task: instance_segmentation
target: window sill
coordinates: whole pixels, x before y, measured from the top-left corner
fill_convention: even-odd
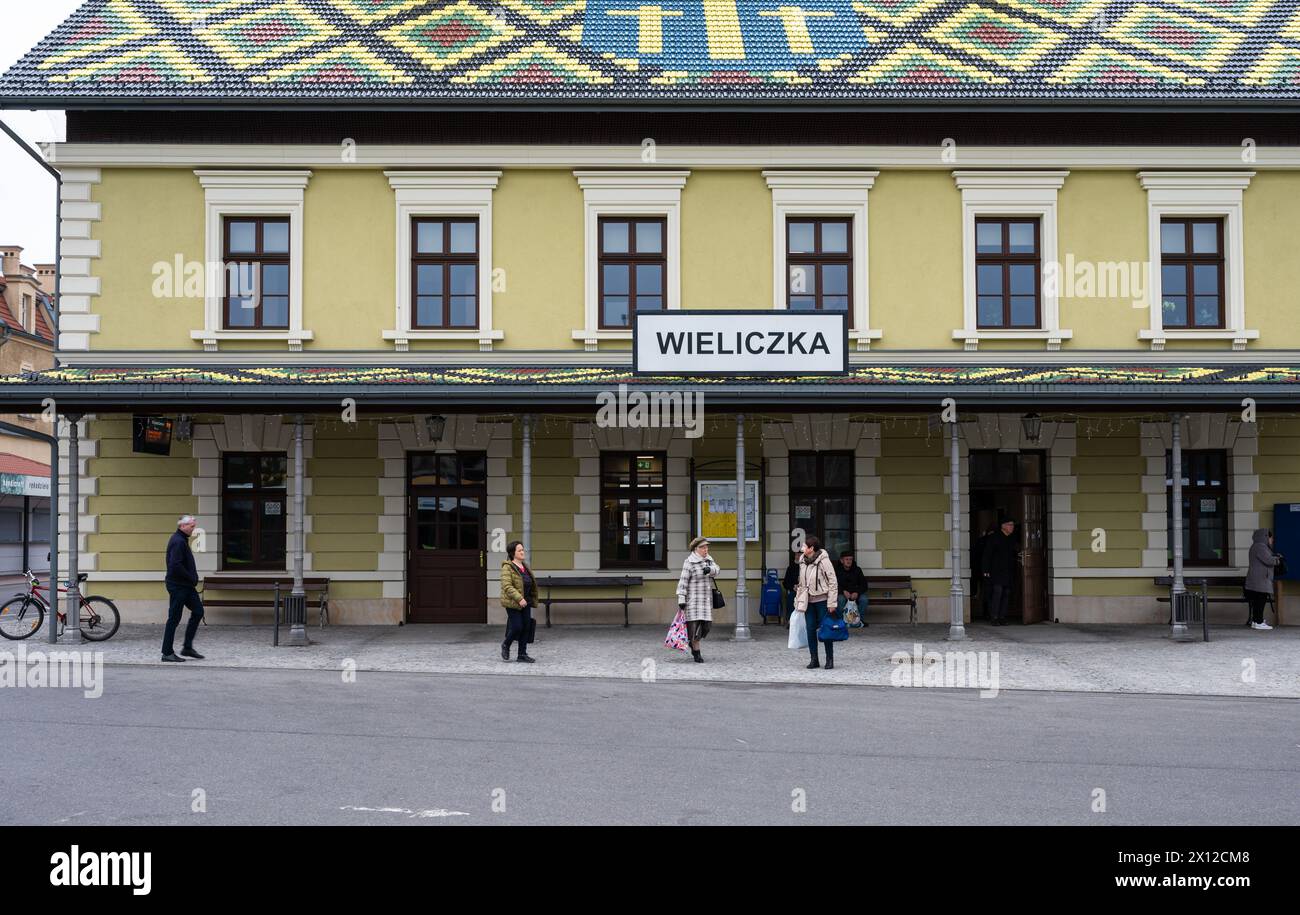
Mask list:
[[[856,344],[856,351],[869,351],[871,342],[879,340],[883,337],[883,331],[876,329],[870,329],[862,330],[850,329],[849,334],[850,342]]]
[[[382,331],[382,339],[394,342],[395,350],[399,352],[408,352],[410,341],[477,341],[481,352],[491,352],[493,341],[504,339],[504,331],[495,329],[465,328],[467,329],[426,329],[386,330]]]
[[[1035,328],[1029,329],[1008,329],[1004,330],[986,329],[968,329],[954,330],[952,334],[954,340],[963,340],[967,351],[976,351],[981,340],[1042,340],[1046,342],[1046,349],[1050,351],[1059,350],[1063,341],[1072,339],[1072,331],[1063,329],[1049,330]]]
[[[308,330],[265,330],[253,329],[245,330],[217,329],[191,331],[192,339],[202,341],[205,351],[216,351],[220,341],[251,340],[266,340],[287,342],[290,350],[298,351],[302,349],[302,342],[313,340],[313,333]]]
[[[1260,331],[1245,329],[1161,329],[1139,330],[1139,339],[1150,341],[1152,351],[1163,351],[1168,341],[1231,341],[1233,351],[1244,351],[1249,341],[1258,339]]]
[[[633,331],[629,329],[592,329],[574,330],[571,338],[584,342],[586,351],[596,352],[600,341],[632,341]]]

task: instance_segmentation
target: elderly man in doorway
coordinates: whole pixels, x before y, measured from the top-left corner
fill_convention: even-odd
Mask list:
[[[169,609],[162,647],[162,662],[182,662],[187,658],[201,660],[204,656],[194,650],[193,641],[204,612],[202,602],[197,590],[198,579],[195,560],[189,543],[196,525],[196,519],[189,514],[178,519],[177,528],[167,543],[165,584],[169,597]],[[179,657],[174,650],[174,638],[183,611],[187,606],[191,612],[185,632],[182,650]]]
[[[868,582],[862,570],[856,563],[852,552],[847,550],[840,553],[840,562],[835,568],[838,592],[837,611],[843,613],[850,602],[856,606],[856,612],[845,616],[845,620],[851,628],[863,627],[867,626],[865,615],[868,604],[867,590]]]

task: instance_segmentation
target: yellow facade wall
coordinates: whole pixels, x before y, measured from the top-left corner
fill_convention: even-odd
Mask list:
[[[1145,466],[1138,430],[1132,425],[1113,430],[1104,420],[1096,424],[1085,418],[1079,422],[1076,456],[1072,459],[1072,471],[1077,480],[1077,489],[1071,498],[1071,509],[1077,516],[1077,527],[1072,539],[1080,568],[1133,568],[1142,566],[1141,557],[1146,538],[1142,525],[1142,514],[1145,510],[1146,498],[1142,492],[1141,479]],[[1105,532],[1104,551],[1093,551],[1094,530]]]
[[[102,242],[102,257],[92,260],[92,274],[101,280],[101,295],[91,300],[102,326],[91,342],[93,349],[200,349],[190,332],[203,326],[203,299],[156,294],[155,264],[201,263],[204,256],[204,196],[197,177],[188,169],[106,168],[91,197],[102,206],[102,221],[92,223],[92,237]],[[877,350],[960,349],[951,332],[962,324],[962,196],[948,170],[885,170],[869,194],[869,282],[872,325],[885,333]],[[316,169],[305,191],[304,324],[314,335],[308,350],[353,349],[391,351],[380,333],[395,324],[396,254],[394,193],[380,169]],[[572,333],[584,325],[583,246],[583,195],[570,169],[508,169],[493,195],[494,259],[499,290],[494,296],[494,325],[507,334],[499,348],[580,351]],[[682,190],[682,303],[684,308],[768,308],[772,303],[772,200],[759,170],[695,170]],[[1260,170],[1244,194],[1245,279],[1248,326],[1262,333],[1254,348],[1300,347],[1300,328],[1293,319],[1300,285],[1300,261],[1290,255],[1289,240],[1300,235],[1300,173]],[[1115,264],[1143,265],[1147,257],[1147,199],[1133,170],[1083,170],[1071,172],[1059,194],[1059,251],[1063,268]],[[1143,349],[1137,333],[1148,321],[1131,296],[1088,293],[1076,284],[1062,289],[1061,326],[1075,332],[1065,349]],[[981,350],[1041,350],[1041,342],[982,342]],[[1170,343],[1171,348],[1222,350],[1225,343]],[[283,352],[283,343],[246,343],[238,348]],[[465,349],[461,343],[415,343],[415,349]]]

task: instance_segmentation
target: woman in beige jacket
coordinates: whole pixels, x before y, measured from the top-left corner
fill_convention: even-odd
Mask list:
[[[816,669],[822,666],[819,662],[817,634],[823,619],[836,613],[836,602],[837,581],[833,563],[817,537],[808,537],[805,541],[803,556],[799,565],[799,582],[796,593],[795,608],[804,611],[808,645],[811,656],[807,669]],[[826,669],[833,669],[833,642],[825,642]]]

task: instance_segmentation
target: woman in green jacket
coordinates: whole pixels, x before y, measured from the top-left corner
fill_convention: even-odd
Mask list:
[[[503,562],[501,573],[501,603],[508,615],[506,635],[501,647],[502,661],[510,661],[510,644],[517,641],[518,647],[517,661],[523,663],[533,663],[534,659],[527,654],[527,641],[530,625],[532,608],[537,605],[537,591],[535,579],[531,570],[526,564],[523,544],[519,541],[513,541],[507,545],[507,561]]]

